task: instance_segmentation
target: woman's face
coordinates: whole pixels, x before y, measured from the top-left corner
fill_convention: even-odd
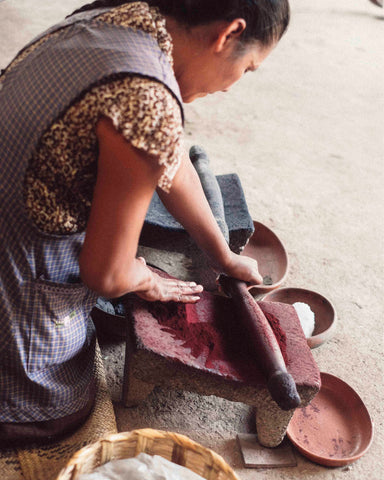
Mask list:
[[[191,59],[189,74],[184,76],[179,82],[182,98],[185,103],[189,103],[198,98],[220,91],[227,91],[247,72],[255,71],[274,48],[275,44],[267,47],[263,47],[256,43],[246,47],[242,52],[234,52],[235,46],[222,52],[215,54],[208,52],[197,59]]]

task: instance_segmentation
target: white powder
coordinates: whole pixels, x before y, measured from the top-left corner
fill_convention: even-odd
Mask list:
[[[297,313],[303,330],[306,337],[307,338],[311,337],[315,327],[315,316],[313,312],[310,307],[305,303],[301,302],[297,302],[293,304],[293,306]]]
[[[145,453],[141,453],[133,458],[123,459],[110,461],[96,469],[93,473],[81,475],[79,480],[162,480],[203,480],[203,478],[185,467],[180,466],[169,461],[160,456],[152,456]]]

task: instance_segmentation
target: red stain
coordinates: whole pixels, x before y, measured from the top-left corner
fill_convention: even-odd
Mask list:
[[[171,334],[174,338],[183,342],[183,347],[190,349],[190,354],[195,358],[205,358],[205,366],[210,369],[217,368],[224,376],[232,371],[234,367],[241,372],[243,377],[251,377],[260,381],[260,372],[252,360],[253,354],[253,346],[248,344],[249,343],[238,327],[236,316],[237,312],[233,308],[231,300],[225,299],[203,293],[200,302],[193,304],[150,302],[146,305],[149,312],[158,322],[162,326],[162,330]],[[284,360],[287,364],[287,347],[286,336],[277,317],[267,312],[266,317],[273,331],[280,346]]]
[[[172,334],[175,338],[184,342],[183,347],[191,349],[191,355],[196,358],[204,354],[206,357],[205,365],[209,368],[213,368],[213,362],[224,357],[222,336],[216,330],[212,324],[200,321],[194,304],[185,304],[170,302],[168,303],[154,302],[148,304],[148,310],[157,321],[163,326],[162,330]]]

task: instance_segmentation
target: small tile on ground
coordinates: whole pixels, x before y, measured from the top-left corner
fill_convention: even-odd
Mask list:
[[[291,445],[285,439],[278,447],[272,448],[264,447],[260,445],[255,434],[238,434],[237,437],[238,444],[244,461],[245,467],[250,468],[264,468],[285,467],[296,466],[297,462]]]

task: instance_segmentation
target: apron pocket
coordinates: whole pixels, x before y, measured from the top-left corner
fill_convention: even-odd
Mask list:
[[[45,368],[64,363],[79,354],[88,343],[87,334],[90,311],[98,296],[82,284],[61,284],[40,279],[34,282],[29,282],[28,287],[32,304],[32,311],[29,332],[27,371],[32,373]]]

